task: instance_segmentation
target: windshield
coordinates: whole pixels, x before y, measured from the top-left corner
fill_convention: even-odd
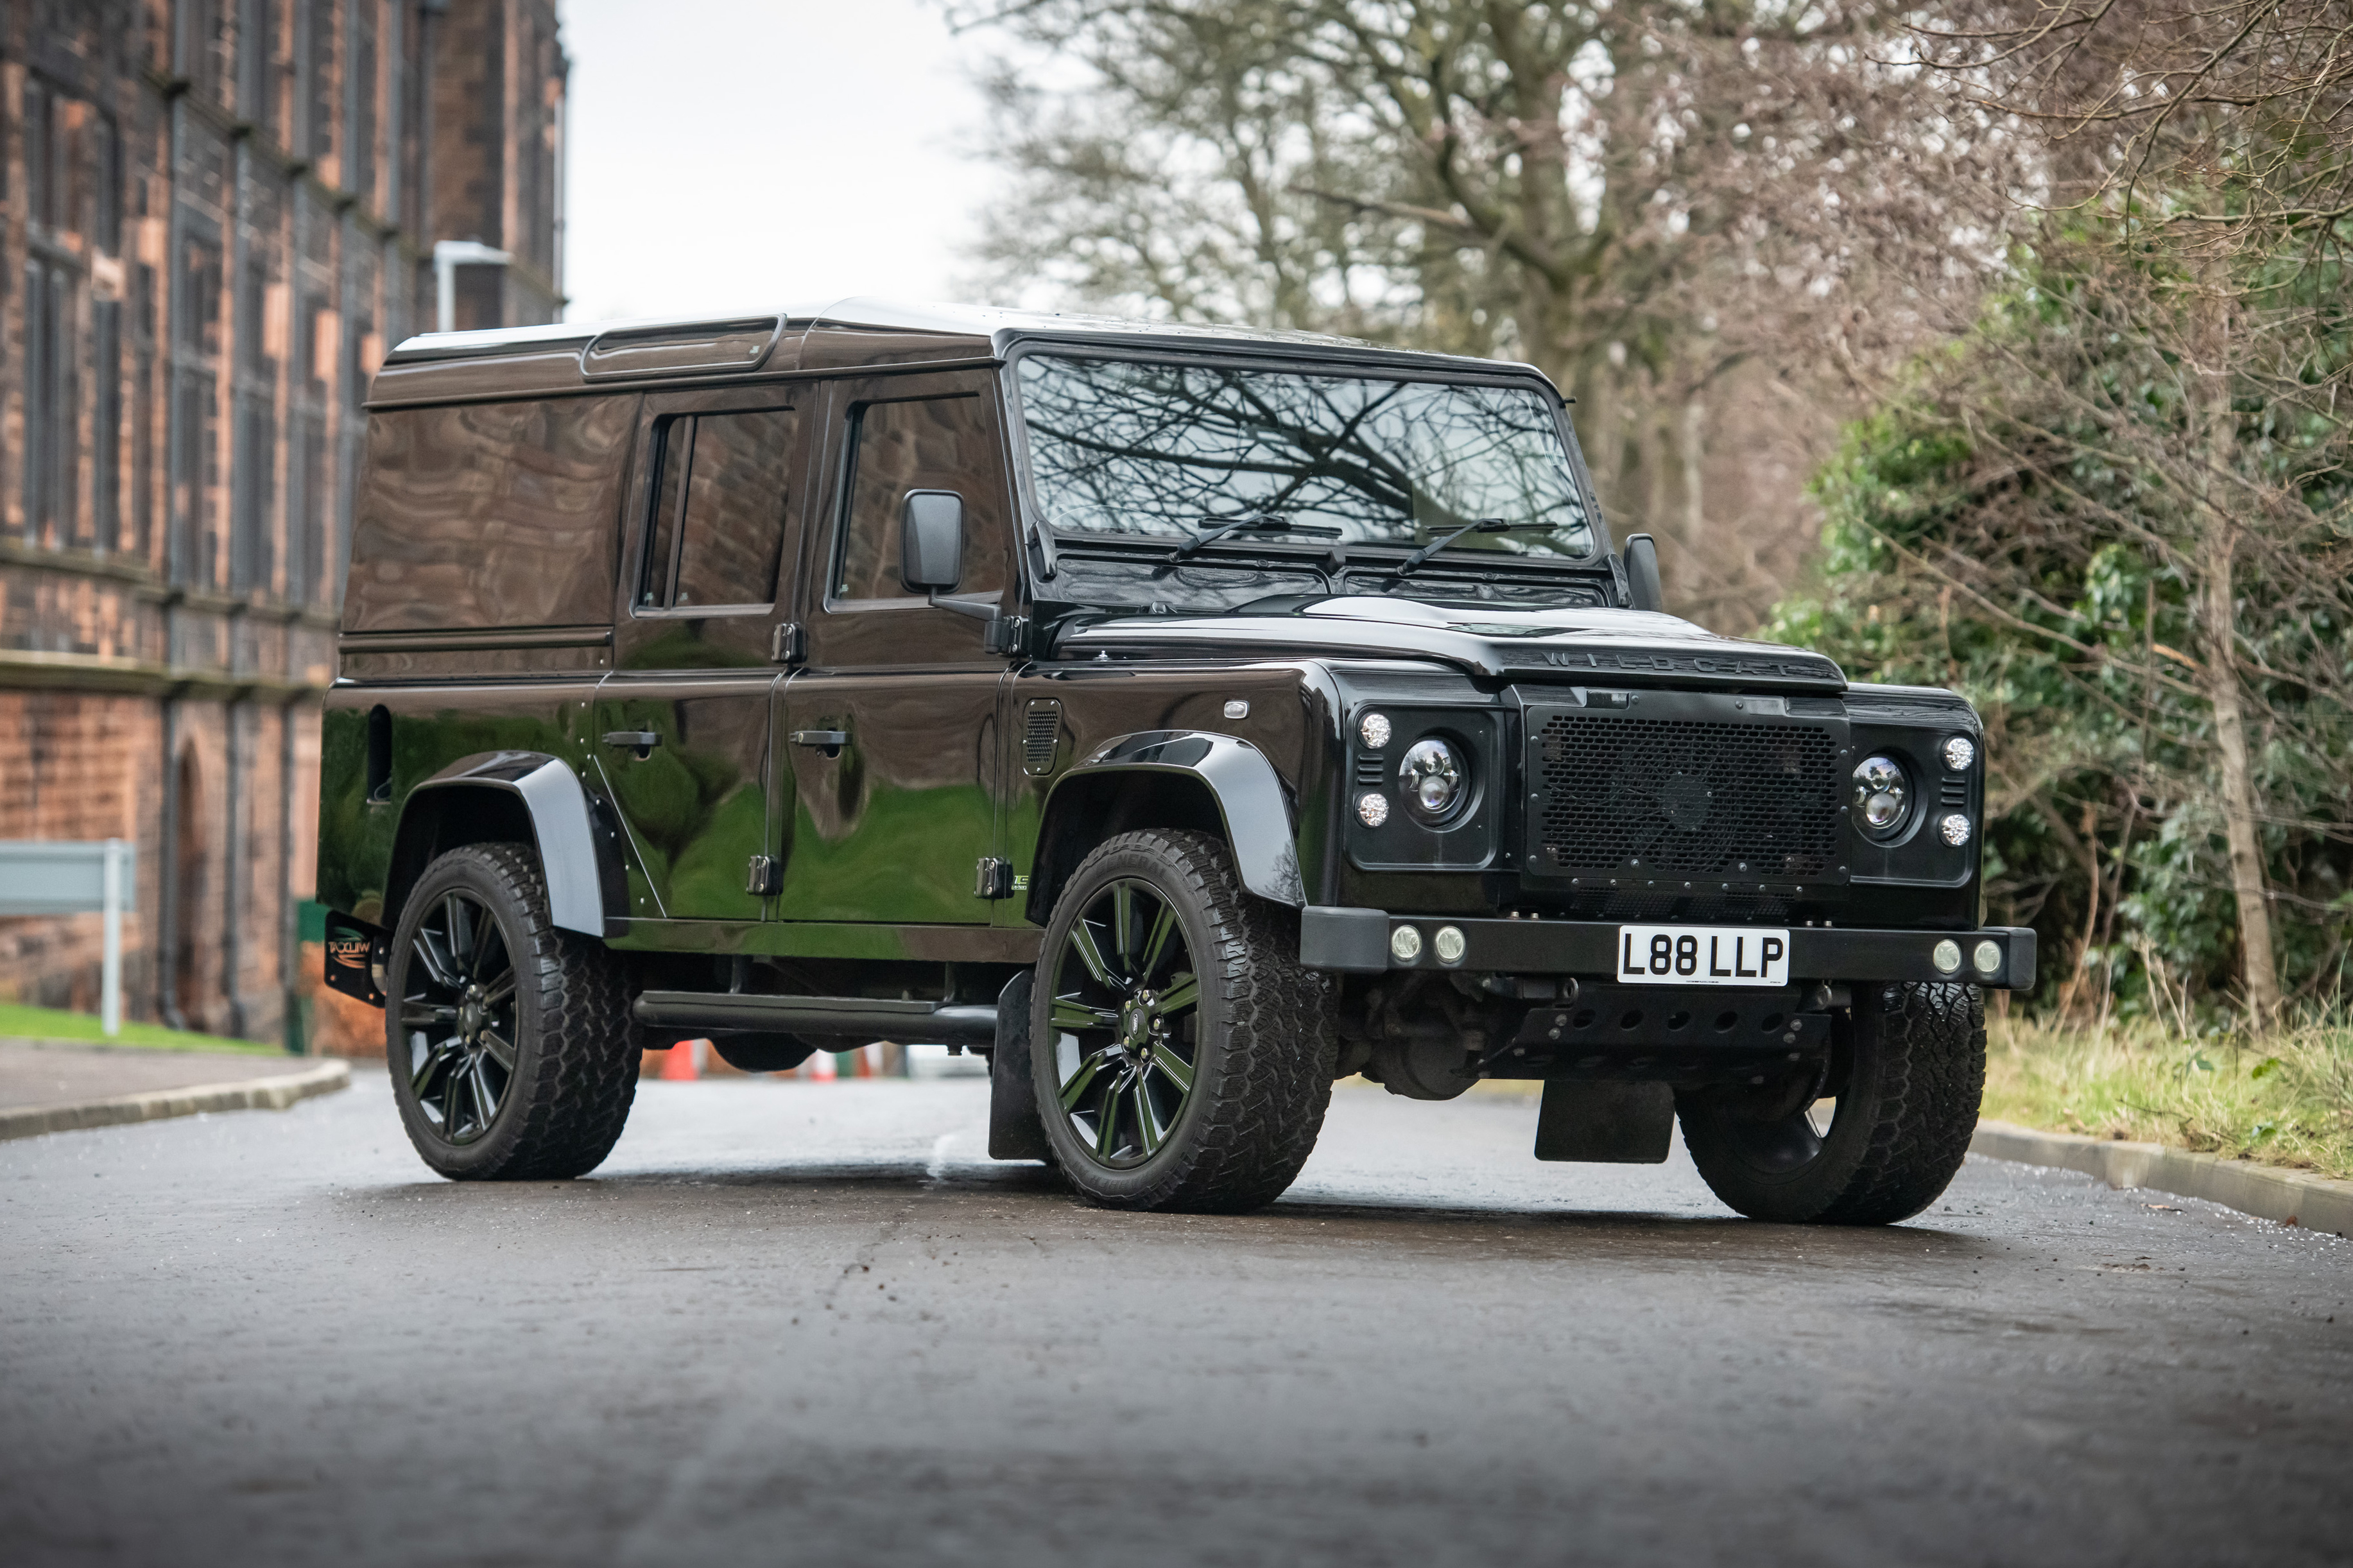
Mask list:
[[[1534,387],[1461,384],[1030,353],[1018,361],[1018,383],[1036,497],[1047,522],[1065,534],[1189,541],[1219,521],[1265,513],[1309,529],[1335,530],[1345,542],[1419,546],[1473,521],[1496,519],[1525,529],[1466,533],[1448,548],[1570,560],[1591,556],[1595,543],[1552,400]]]

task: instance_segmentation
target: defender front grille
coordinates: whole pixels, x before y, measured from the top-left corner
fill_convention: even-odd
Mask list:
[[[1650,879],[1668,877],[1757,882],[1810,880],[1831,870],[1838,852],[1843,805],[1838,741],[1829,728],[1805,724],[1638,719],[1571,712],[1553,715],[1541,729],[1531,826],[1551,870]]]

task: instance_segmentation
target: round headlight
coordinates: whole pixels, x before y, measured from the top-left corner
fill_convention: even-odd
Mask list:
[[[1971,837],[1972,826],[1967,816],[1956,813],[1944,816],[1939,824],[1939,831],[1945,842],[1955,847],[1966,845]]]
[[[1448,741],[1427,736],[1411,745],[1399,765],[1398,777],[1410,810],[1427,823],[1437,824],[1451,816],[1463,800],[1468,781],[1468,769]]]
[[[1392,737],[1391,722],[1387,716],[1377,711],[1364,713],[1360,720],[1359,728],[1360,738],[1366,749],[1377,751],[1386,747]]]
[[[1852,807],[1857,819],[1866,834],[1883,837],[1900,828],[1905,817],[1911,786],[1900,763],[1884,755],[1873,755],[1857,767],[1853,774]]]
[[[1976,745],[1968,736],[1955,735],[1947,740],[1942,749],[1942,757],[1948,770],[1956,772],[1965,771],[1970,766],[1976,756]]]
[[[1386,822],[1389,814],[1389,805],[1386,795],[1377,792],[1368,792],[1361,795],[1356,804],[1356,811],[1362,822],[1368,827],[1377,827]]]

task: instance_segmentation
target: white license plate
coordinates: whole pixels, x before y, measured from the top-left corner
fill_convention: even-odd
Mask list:
[[[1617,980],[1629,984],[1767,987],[1780,987],[1788,984],[1789,932],[1784,928],[1628,925],[1619,928]]]

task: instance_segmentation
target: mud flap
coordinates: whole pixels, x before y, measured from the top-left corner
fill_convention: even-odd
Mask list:
[[[385,1000],[378,984],[387,956],[385,947],[389,933],[332,909],[326,912],[323,949],[323,979],[328,987],[375,1007],[384,1007]]]
[[[1673,1089],[1664,1083],[1619,1083],[1548,1079],[1544,1086],[1534,1154],[1538,1161],[1638,1163],[1663,1163],[1670,1152],[1674,1114]]]
[[[1032,1079],[1029,1035],[1034,972],[1024,971],[1007,984],[998,1000],[997,1032],[990,1058],[989,1158],[1006,1161],[1045,1161],[1050,1158],[1050,1145],[1039,1116]]]

